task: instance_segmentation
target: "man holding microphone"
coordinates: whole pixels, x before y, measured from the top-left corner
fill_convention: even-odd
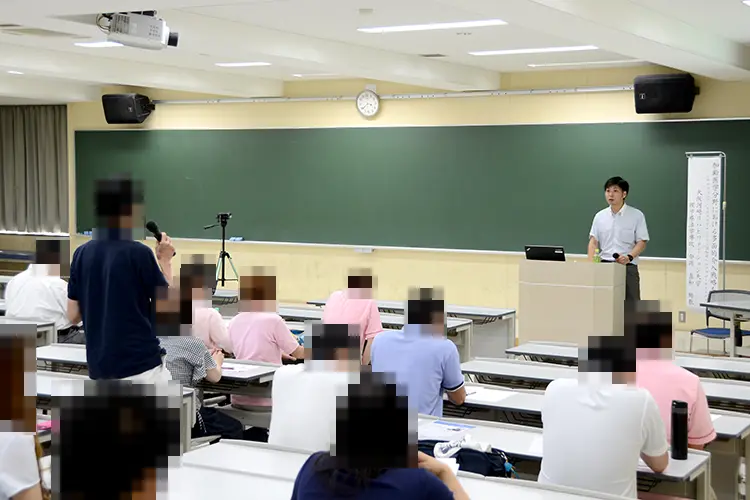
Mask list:
[[[639,256],[645,250],[649,237],[645,216],[641,211],[625,203],[629,190],[629,183],[620,177],[612,177],[604,184],[605,198],[609,207],[598,212],[593,219],[588,248],[588,258],[593,261],[598,249],[602,262],[615,263],[626,266],[626,301],[633,301],[640,300],[640,279],[638,267]]]

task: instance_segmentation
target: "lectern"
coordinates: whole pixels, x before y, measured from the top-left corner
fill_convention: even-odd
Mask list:
[[[520,270],[519,311],[519,344],[532,341],[570,342],[583,346],[588,345],[588,336],[603,336],[622,335],[624,330],[625,266],[613,263],[527,261],[521,261]]]

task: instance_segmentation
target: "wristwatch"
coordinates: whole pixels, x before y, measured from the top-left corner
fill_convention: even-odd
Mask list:
[[[631,262],[635,259],[634,258],[631,254],[628,254],[627,257],[628,257],[630,262]]]

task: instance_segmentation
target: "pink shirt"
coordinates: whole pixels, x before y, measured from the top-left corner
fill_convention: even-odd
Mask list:
[[[232,352],[232,348],[224,321],[219,312],[210,307],[202,307],[198,306],[193,309],[193,335],[201,339],[209,350],[213,350],[221,348],[228,352]]]
[[[335,291],[326,302],[323,314],[323,323],[332,324],[339,324],[358,325],[360,334],[360,353],[364,345],[364,341],[372,339],[383,330],[380,315],[376,301],[370,298],[356,298],[356,290]]]
[[[293,335],[282,318],[276,312],[242,312],[231,320],[228,327],[229,339],[236,359],[258,361],[282,365],[282,353],[289,355],[299,347],[299,343]],[[270,406],[270,399],[238,396],[232,396],[232,403],[251,406]]]
[[[644,388],[650,392],[657,404],[666,429],[667,439],[671,441],[671,408],[673,400],[685,401],[688,405],[688,443],[692,445],[704,445],[714,440],[716,436],[708,405],[707,399],[698,376],[676,365],[670,360],[659,359],[647,360],[637,360],[637,368],[636,383],[638,387]]]

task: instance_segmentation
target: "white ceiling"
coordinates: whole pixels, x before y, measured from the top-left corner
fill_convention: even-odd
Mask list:
[[[750,43],[750,8],[738,0],[63,0],[1,0],[0,24],[12,24],[64,33],[53,37],[0,34],[0,97],[33,101],[67,102],[90,99],[100,84],[119,84],[235,96],[281,96],[284,81],[300,79],[292,75],[330,75],[322,78],[365,78],[447,90],[481,90],[498,88],[501,72],[552,70],[544,64],[561,64],[553,69],[572,69],[564,64],[577,63],[647,61],[710,77],[727,80],[750,79],[750,55],[746,43]],[[153,51],[123,47],[100,49],[74,47],[74,41],[104,40],[106,36],[92,23],[97,13],[137,10],[156,10],[180,36],[179,48]],[[471,29],[375,34],[358,32],[356,28],[473,20],[503,19],[508,25]],[[600,50],[589,51],[479,57],[468,54],[472,51],[560,47],[595,44]],[[264,61],[271,66],[221,69],[214,63]],[[441,54],[446,57],[427,59],[419,54]],[[24,75],[9,75],[6,71],[21,71]]]

